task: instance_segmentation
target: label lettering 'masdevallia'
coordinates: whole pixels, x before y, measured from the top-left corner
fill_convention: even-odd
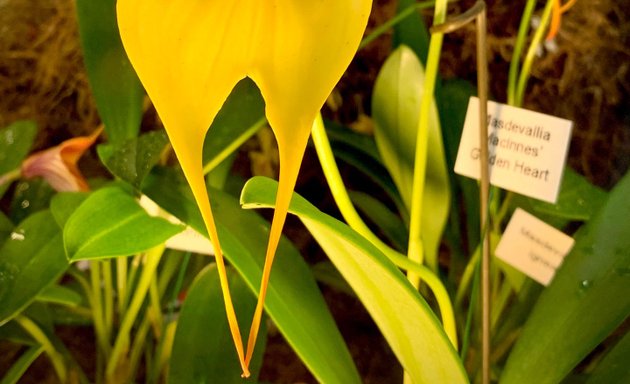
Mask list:
[[[489,101],[487,118],[488,132],[487,140],[489,151],[490,183],[496,186],[552,203],[556,201],[563,173],[572,126],[571,121],[527,110]],[[469,177],[479,179],[480,171],[479,120],[478,99],[473,96],[470,100],[454,172]]]

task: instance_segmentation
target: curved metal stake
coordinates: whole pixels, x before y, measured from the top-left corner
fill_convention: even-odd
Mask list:
[[[487,116],[488,84],[488,69],[486,41],[487,34],[486,11],[486,2],[479,0],[475,5],[465,12],[448,20],[444,23],[434,26],[430,29],[430,33],[448,33],[458,29],[472,21],[477,20],[477,65],[479,106],[480,158],[480,221],[482,237],[481,249],[482,253],[481,270],[482,334],[482,384],[490,384],[490,332],[490,246],[488,205],[489,201],[489,158]]]

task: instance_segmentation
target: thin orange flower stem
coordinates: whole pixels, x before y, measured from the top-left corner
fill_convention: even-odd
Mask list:
[[[577,1],[578,0],[570,0],[565,4],[561,6],[560,12],[563,13],[567,12],[570,8],[574,6]]]
[[[560,28],[561,22],[562,14],[568,11],[578,0],[569,0],[566,4],[562,5],[560,0],[555,0],[553,4],[552,17],[550,26],[548,34],[545,40],[549,41],[553,39],[557,34]]]

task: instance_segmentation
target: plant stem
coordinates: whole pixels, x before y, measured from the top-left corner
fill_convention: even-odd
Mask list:
[[[312,130],[312,138],[327,181],[339,210],[349,226],[369,241],[396,265],[404,270],[411,271],[422,278],[433,292],[437,300],[445,331],[452,343],[457,348],[457,336],[455,320],[451,301],[447,291],[438,277],[426,267],[409,259],[396,251],[386,244],[372,232],[359,215],[351,201],[340,174],[327,136],[321,114],[316,117]]]
[[[32,320],[22,315],[18,315],[15,320],[28,334],[44,348],[44,350],[51,360],[53,367],[61,383],[66,383],[67,372],[63,356],[57,351],[48,337],[42,329]]]
[[[528,0],[525,7],[519,28],[514,48],[514,52],[510,64],[508,79],[507,93],[508,103],[510,105],[515,105],[516,97],[516,85],[520,61],[523,49],[527,36],[532,15],[536,5],[536,0]]]
[[[103,308],[103,300],[101,290],[101,280],[100,263],[97,261],[90,261],[90,271],[92,299],[92,307],[94,328],[96,335],[98,345],[104,359],[107,360],[109,358],[110,350],[110,341],[106,326],[105,327]]]
[[[423,1],[425,2],[416,3],[411,5],[399,12],[396,16],[382,24],[376,28],[362,40],[360,44],[358,50],[362,49],[369,44],[385,33],[391,28],[415,12],[433,7],[436,1]]]
[[[426,176],[428,144],[429,119],[434,102],[434,93],[443,38],[443,33],[434,33],[431,37],[427,60],[424,87],[419,113],[418,127],[416,141],[411,203],[408,251],[408,258],[422,265],[424,257],[422,242],[422,220],[425,180]],[[444,23],[446,17],[447,0],[437,0],[435,6],[433,25]],[[419,287],[419,276],[412,272],[408,272],[408,278],[414,286]],[[427,260],[432,270],[437,270],[437,260]]]
[[[145,253],[145,261],[138,284],[136,288],[128,309],[123,319],[110,357],[107,363],[106,372],[106,377],[113,377],[120,359],[126,353],[129,346],[130,332],[139,311],[145,298],[151,282],[159,264],[164,249],[164,245],[160,245],[150,250]]]
[[[125,311],[125,298],[127,295],[127,279],[128,263],[127,257],[117,257],[116,260],[116,269],[117,273],[116,277],[117,295],[117,300],[119,316],[123,315]]]
[[[535,57],[537,48],[540,44],[544,36],[545,30],[549,22],[553,5],[556,0],[548,0],[542,15],[540,25],[536,31],[526,54],[519,77],[515,94],[514,103],[517,106],[521,106],[523,102],[524,93],[530,73],[532,64]]]
[[[105,331],[108,338],[108,341],[113,329],[114,311],[114,303],[113,292],[111,268],[112,268],[111,262],[108,260],[102,260],[102,274],[104,297],[104,312],[103,314]]]

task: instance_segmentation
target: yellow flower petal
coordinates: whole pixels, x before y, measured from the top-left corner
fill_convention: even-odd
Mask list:
[[[252,356],[272,264],[313,120],[352,58],[360,42],[371,7],[371,0],[247,0],[235,1],[213,0],[119,0],[117,5],[119,27],[123,43],[133,65],[160,115],[204,219],[209,234],[217,249],[216,256],[229,322],[245,377],[249,374],[247,367]],[[256,82],[266,102],[266,115],[277,139],[280,158],[279,186],[257,308],[253,320],[245,356],[226,281],[222,255],[202,172],[202,147],[206,132],[234,85],[246,75]]]

